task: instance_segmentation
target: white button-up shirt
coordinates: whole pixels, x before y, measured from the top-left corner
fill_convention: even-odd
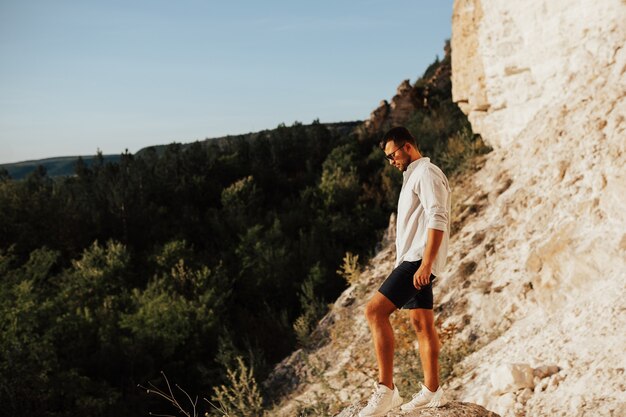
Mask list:
[[[396,231],[396,260],[394,268],[404,261],[414,261],[421,260],[427,243],[428,229],[436,229],[444,232],[441,244],[433,263],[432,273],[437,276],[443,272],[446,262],[450,229],[451,193],[447,178],[440,168],[431,163],[429,157],[423,157],[410,163],[403,173],[403,183],[398,202],[398,209]]]

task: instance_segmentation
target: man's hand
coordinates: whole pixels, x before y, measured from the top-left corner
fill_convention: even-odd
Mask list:
[[[414,275],[413,281],[415,288],[419,290],[423,286],[429,285],[430,280],[430,276],[432,272],[432,266],[430,263],[426,263],[422,262]]]

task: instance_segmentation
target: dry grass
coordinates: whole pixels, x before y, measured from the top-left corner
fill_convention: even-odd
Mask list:
[[[359,256],[355,255],[350,252],[347,252],[344,257],[342,266],[336,272],[346,280],[349,285],[357,285],[359,282],[361,276],[361,272],[358,264],[358,260]]]
[[[219,404],[219,408],[215,408],[219,415],[230,417],[263,416],[262,399],[256,381],[254,377],[252,368],[248,368],[241,357],[236,357],[237,369],[228,369],[226,374],[230,384],[218,387],[214,387],[214,394],[211,398],[213,402]]]

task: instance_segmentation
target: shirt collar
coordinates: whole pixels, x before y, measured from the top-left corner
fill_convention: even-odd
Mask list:
[[[408,165],[406,170],[402,173],[405,178],[409,176],[416,167],[421,164],[429,162],[431,160],[427,157],[422,157],[412,162]]]

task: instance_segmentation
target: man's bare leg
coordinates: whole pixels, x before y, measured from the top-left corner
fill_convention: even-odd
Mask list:
[[[394,345],[394,334],[388,317],[396,310],[396,307],[389,299],[379,292],[376,292],[365,308],[365,313],[371,332],[376,354],[379,372],[379,382],[393,390],[393,367]]]
[[[415,329],[418,338],[420,359],[422,364],[424,376],[424,384],[430,391],[435,392],[439,386],[439,363],[438,359],[440,348],[440,343],[438,335],[434,325],[434,314],[432,309],[418,309],[410,309],[410,316],[411,322]]]

